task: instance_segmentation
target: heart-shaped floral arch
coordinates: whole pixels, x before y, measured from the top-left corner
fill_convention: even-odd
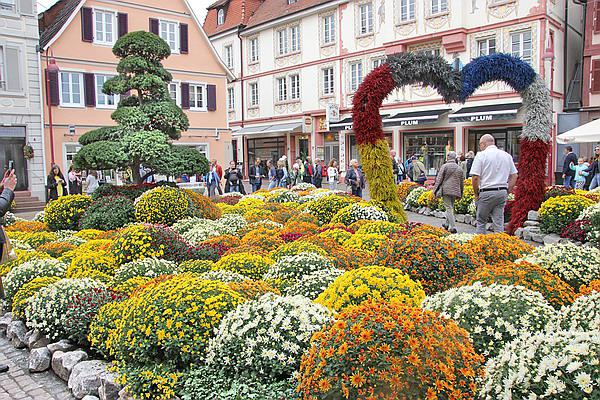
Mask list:
[[[545,172],[549,149],[550,134],[552,126],[550,97],[543,81],[530,65],[515,57],[500,53],[475,59],[465,66],[461,72],[456,72],[447,61],[438,56],[407,53],[399,53],[387,57],[387,62],[367,75],[353,98],[353,125],[365,173],[369,180],[371,199],[381,202],[401,220],[406,221],[406,217],[396,191],[392,171],[392,162],[389,156],[389,148],[385,140],[379,110],[384,99],[396,88],[420,83],[435,88],[447,103],[458,101],[464,102],[483,84],[494,81],[503,81],[521,95],[526,112],[521,141],[521,156],[519,164],[519,174],[509,232],[523,225],[529,210],[537,209],[543,200],[546,176]]]

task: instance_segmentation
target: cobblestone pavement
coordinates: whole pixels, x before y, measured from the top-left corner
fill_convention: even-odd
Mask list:
[[[70,393],[65,382],[62,381],[51,372],[31,374],[27,370],[28,354],[27,350],[17,350],[7,341],[5,337],[0,337],[0,364],[8,364],[10,368],[9,372],[0,375],[0,400],[72,400],[76,399]]]
[[[420,214],[407,211],[407,217],[410,222],[415,222],[422,223],[434,226],[441,227],[445,220],[445,219],[436,218],[436,217],[422,215]],[[456,226],[458,233],[475,233],[476,229],[473,225],[456,222]]]

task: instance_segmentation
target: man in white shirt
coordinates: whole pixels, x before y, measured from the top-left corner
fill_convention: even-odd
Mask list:
[[[486,225],[491,215],[494,233],[504,232],[504,209],[508,195],[513,189],[517,181],[518,173],[512,158],[508,153],[496,147],[493,135],[487,134],[481,137],[479,146],[481,151],[477,154],[472,164],[471,173],[477,209],[477,225],[476,234],[486,234]]]

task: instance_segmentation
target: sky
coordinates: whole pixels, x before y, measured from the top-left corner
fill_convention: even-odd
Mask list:
[[[214,0],[190,0],[190,2],[194,8],[200,22],[203,24],[207,6],[214,2]],[[38,11],[41,12],[52,6],[58,0],[37,0],[38,6]]]

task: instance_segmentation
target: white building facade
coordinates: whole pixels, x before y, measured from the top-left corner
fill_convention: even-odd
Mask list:
[[[386,55],[408,51],[438,54],[459,68],[478,56],[499,52],[508,53],[526,60],[546,81],[551,93],[555,115],[563,110],[565,61],[562,57],[565,26],[564,20],[565,0],[360,0],[316,1],[300,0],[287,5],[275,18],[277,1],[265,0],[244,26],[210,36],[213,44],[231,66],[237,80],[230,85],[229,118],[236,139],[238,160],[250,166],[255,158],[276,159],[285,154],[291,159],[308,155],[328,161],[335,158],[345,170],[351,158],[359,158],[351,120],[352,96],[366,75],[385,60]],[[477,151],[479,138],[486,133],[494,134],[500,147],[510,152],[518,163],[520,150],[518,138],[524,122],[520,96],[501,83],[490,83],[478,90],[466,104],[445,104],[435,90],[420,85],[400,88],[390,95],[381,109],[386,136],[390,145],[404,159],[414,154],[421,154],[430,175],[435,175],[450,148],[460,152]],[[337,120],[326,120],[327,108],[340,111]],[[311,4],[304,8],[297,6],[304,1]],[[548,171],[554,168],[552,159]]]
[[[17,191],[31,191],[33,195],[43,200],[45,196],[45,179],[42,125],[42,103],[40,87],[40,59],[37,47],[39,38],[35,0],[0,0],[0,168],[3,172],[12,160],[18,179]]]

